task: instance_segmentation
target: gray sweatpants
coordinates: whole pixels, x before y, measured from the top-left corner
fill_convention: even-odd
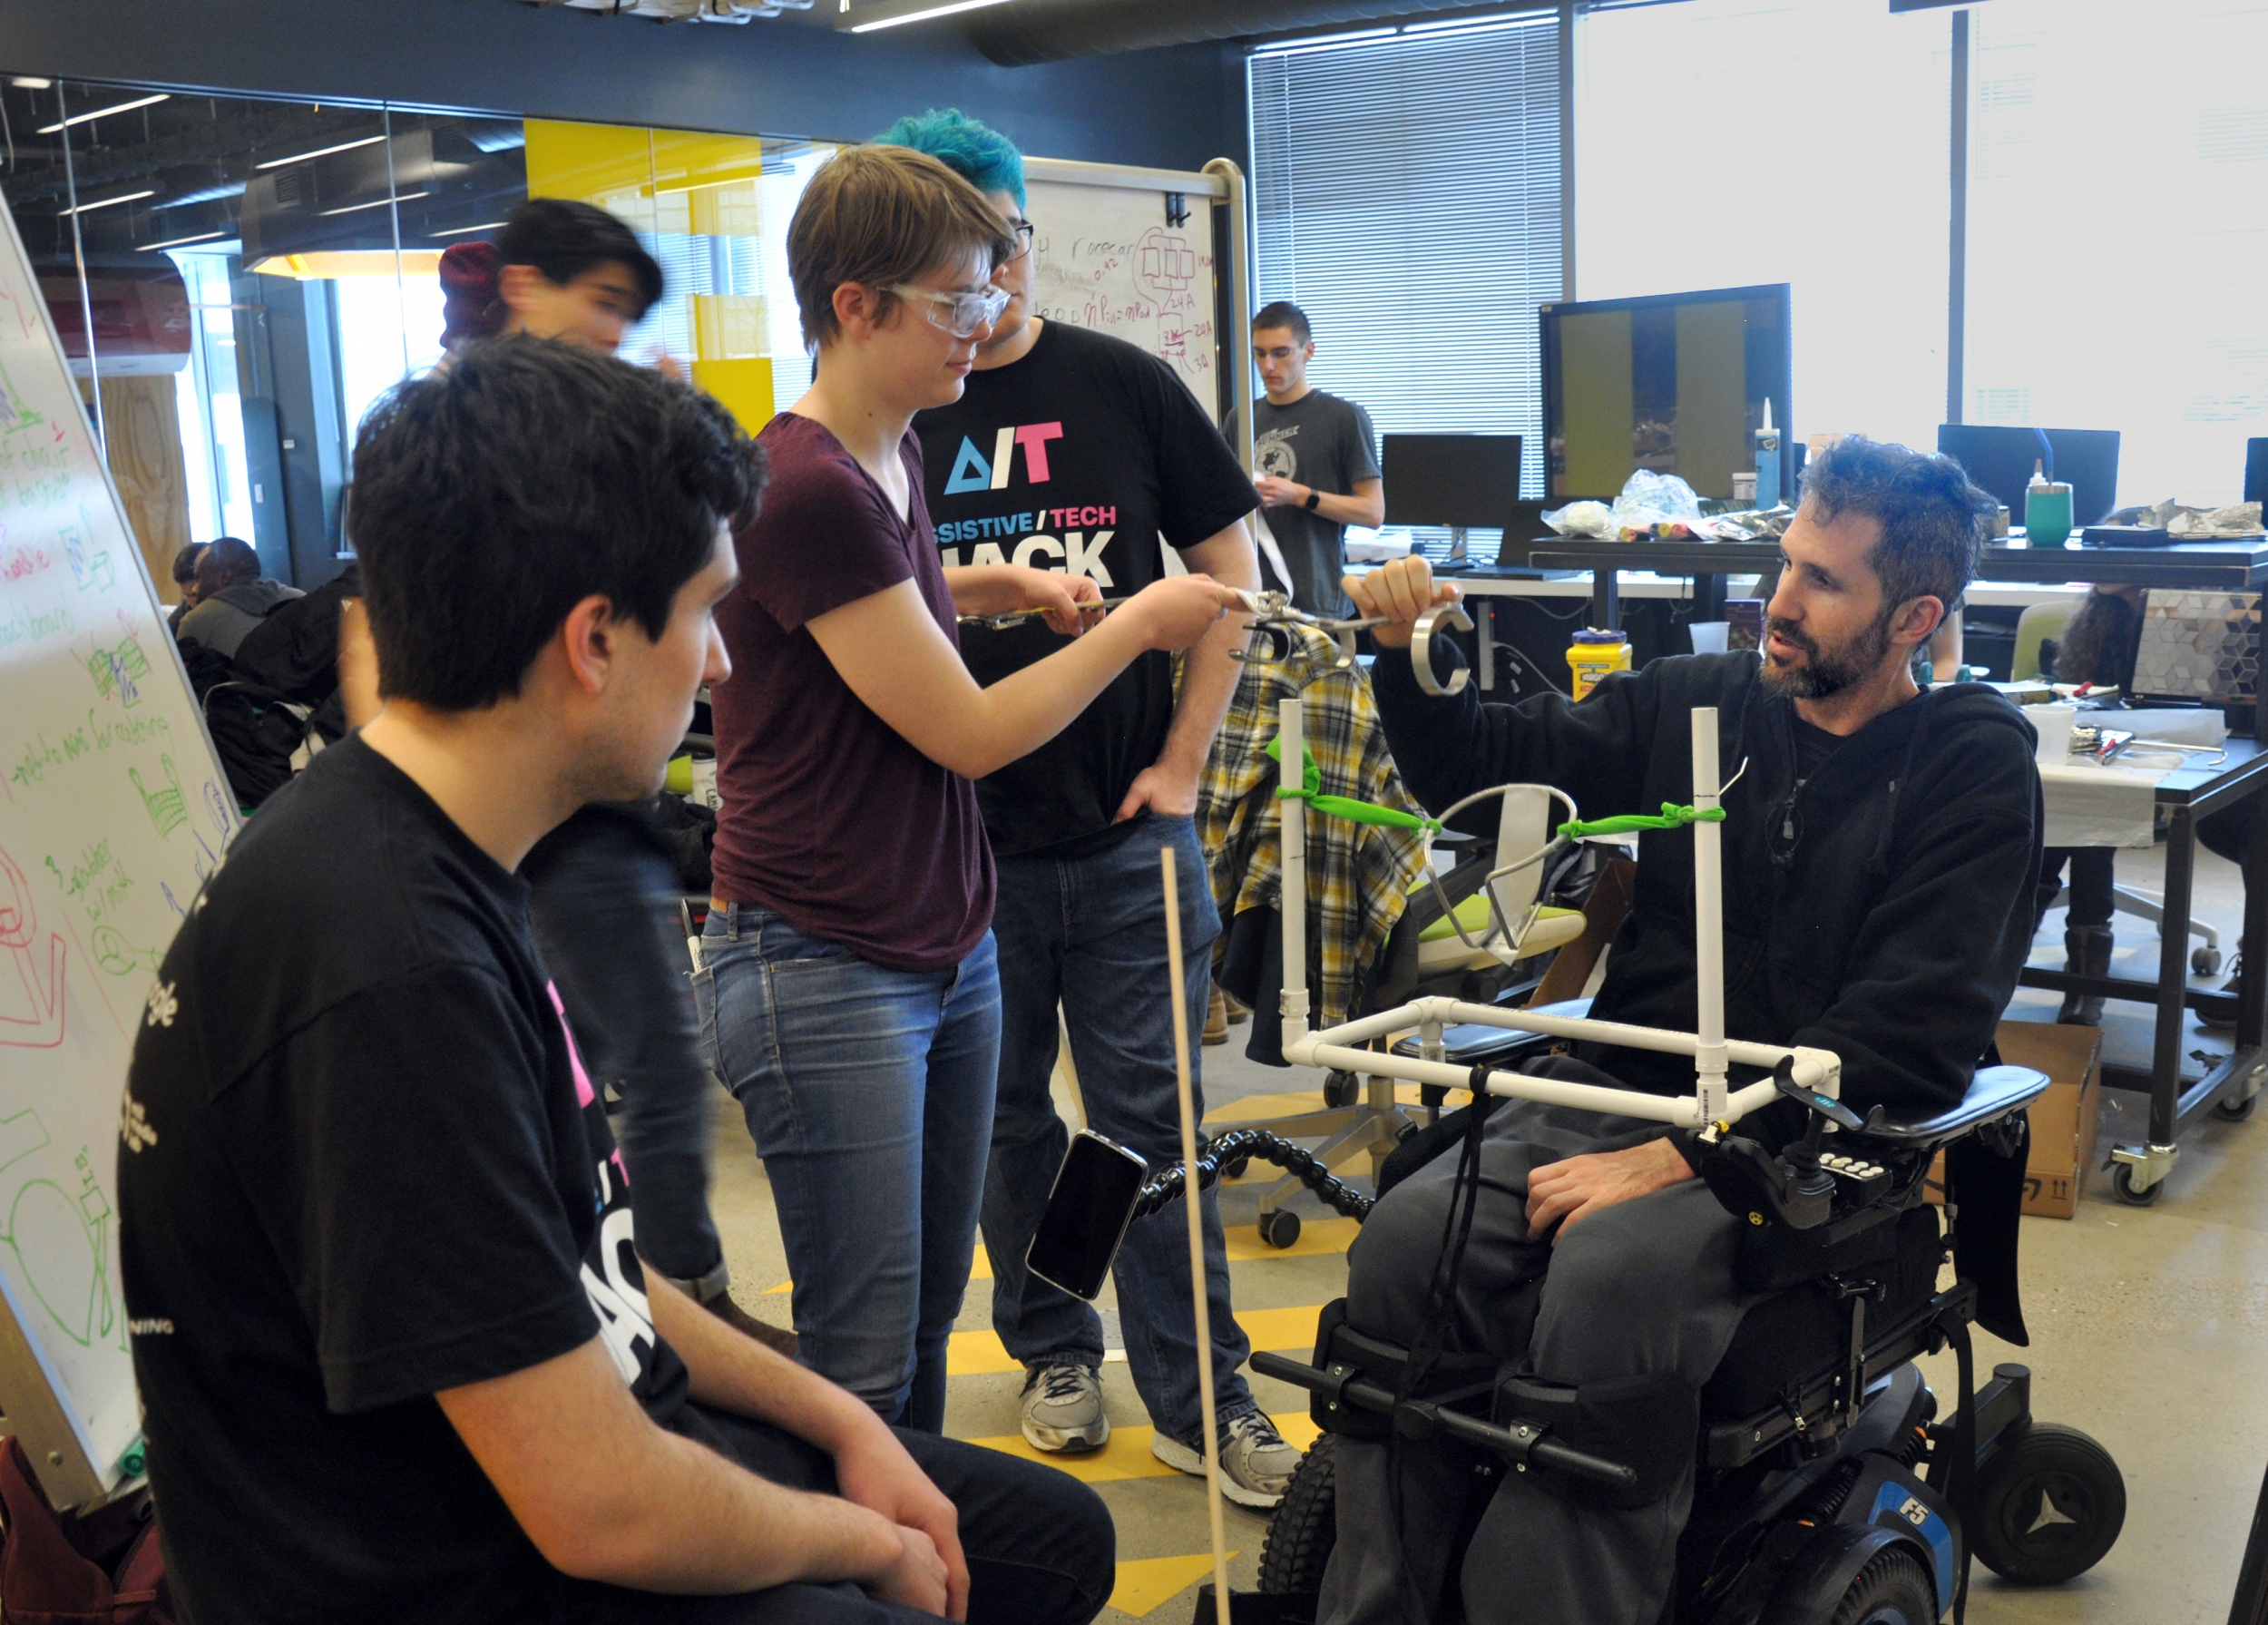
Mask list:
[[[1555,1244],[1530,1239],[1523,1213],[1530,1170],[1579,1153],[1621,1149],[1662,1136],[1660,1125],[1569,1109],[1507,1101],[1491,1117],[1481,1151],[1481,1191],[1462,1268],[1451,1349],[1524,1359],[1528,1373],[1567,1385],[1674,1371],[1697,1391],[1713,1374],[1754,1296],[1740,1293],[1732,1276],[1737,1225],[1697,1179],[1586,1217]],[[1628,1512],[1576,1506],[1517,1472],[1479,1479],[1470,1449],[1403,1440],[1393,1453],[1403,1488],[1399,1527],[1393,1514],[1387,1443],[1343,1438],[1337,1451],[1336,1543],[1324,1581],[1319,1625],[1423,1625],[1438,1617],[1456,1541],[1468,1524],[1474,1495],[1490,1496],[1460,1571],[1463,1602],[1471,1625],[1656,1625],[1673,1584],[1677,1542],[1690,1511],[1695,1474],[1690,1461],[1665,1499]],[[1405,1346],[1419,1336],[1460,1158],[1452,1149],[1405,1180],[1376,1205],[1350,1251],[1349,1323]],[[1561,1059],[1531,1068],[1583,1082],[1614,1082],[1595,1069]]]

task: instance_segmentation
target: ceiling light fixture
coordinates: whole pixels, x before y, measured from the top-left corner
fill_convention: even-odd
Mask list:
[[[885,4],[846,12],[838,21],[837,27],[853,34],[865,34],[991,6],[1006,2],[1003,0],[885,0]]]
[[[201,234],[172,240],[145,246],[141,251],[158,251],[194,243],[214,240],[222,238],[226,233],[216,230]]]
[[[427,191],[419,191],[402,194],[390,198],[383,198],[367,202],[318,211],[321,217],[332,217],[385,206],[390,202],[406,201],[424,198],[429,195]]]
[[[82,204],[58,211],[63,215],[81,214],[118,204],[149,198],[157,195],[153,190],[144,190]]]
[[[52,88],[54,82],[50,78],[29,76],[15,76],[9,82],[15,87],[34,90],[42,90]]]
[[[71,116],[57,122],[38,128],[36,132],[44,134],[58,132],[65,129],[116,113],[144,107],[171,99],[170,93],[158,93]]]
[[[256,164],[254,169],[264,171],[281,167],[342,152],[353,150],[383,142],[387,138],[382,133]]]
[[[450,236],[501,229],[506,222],[499,220],[475,225],[426,232],[429,237]]]

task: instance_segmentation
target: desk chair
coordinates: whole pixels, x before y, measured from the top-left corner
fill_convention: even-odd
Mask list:
[[[1515,786],[1501,798],[1497,837],[1471,850],[1438,882],[1413,889],[1381,954],[1356,1015],[1395,1007],[1423,993],[1481,1002],[1499,991],[1490,984],[1519,961],[1559,947],[1584,934],[1582,911],[1540,905],[1549,881],[1540,863],[1490,881],[1499,854],[1537,852],[1548,840],[1553,798],[1540,787]],[[1325,1082],[1325,1109],[1236,1126],[1295,1138],[1325,1137],[1312,1155],[1334,1170],[1368,1152],[1374,1178],[1387,1154],[1420,1124],[1396,1099],[1393,1080],[1374,1076],[1358,1084],[1351,1075],[1334,1072]],[[1303,1183],[1288,1176],[1263,1194],[1257,1223],[1262,1238],[1273,1247],[1290,1248],[1300,1234],[1299,1215],[1278,1205]],[[1532,1042],[1532,1036],[1497,1029],[1475,1029],[1472,1041],[1454,1048],[1449,1059],[1469,1066]],[[1227,1171],[1234,1178],[1244,1170],[1240,1162]]]
[[[2025,607],[2019,619],[2010,676],[2015,681],[2033,678],[2051,680],[2053,672],[2046,669],[2041,658],[2043,640],[2061,640],[2077,613],[2075,605],[2043,603]],[[2162,925],[2163,909],[2159,898],[2130,886],[2114,886],[2114,912]],[[2192,919],[2188,933],[2201,942],[2191,955],[2192,970],[2202,976],[2218,974],[2223,960],[2216,928]],[[2066,893],[2060,889],[2050,907],[2062,901]]]

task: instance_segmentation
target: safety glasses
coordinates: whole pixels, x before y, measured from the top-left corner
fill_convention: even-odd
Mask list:
[[[965,339],[996,322],[1012,298],[1008,292],[991,287],[976,291],[941,292],[904,285],[893,285],[885,290],[901,297],[927,301],[926,316],[930,323],[957,338]]]

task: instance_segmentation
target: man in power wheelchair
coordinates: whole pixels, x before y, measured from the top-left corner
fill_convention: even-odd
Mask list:
[[[1607,680],[1579,707],[1549,696],[1512,708],[1426,695],[1405,661],[1381,657],[1374,679],[1393,751],[1413,794],[1433,808],[1507,780],[1563,787],[1590,817],[1690,798],[1692,710],[1715,706],[1722,723],[1725,1033],[1841,1056],[1842,1103],[1811,1099],[1783,1072],[1784,1100],[1722,1135],[1513,1100],[1381,1197],[1351,1250],[1348,1298],[1327,1313],[1318,1358],[1335,1495],[1335,1542],[1322,1575],[1318,1620],[1334,1625],[1463,1617],[1480,1625],[1652,1625],[1659,1619],[1937,1620],[1957,1569],[1943,1501],[1908,1473],[1927,1446],[1928,1402],[1911,1370],[1866,1402],[1875,1377],[1960,1330],[1970,1317],[2020,1342],[2012,1267],[2021,1104],[2045,1080],[1980,1065],[2028,952],[2040,813],[2031,730],[2008,701],[1981,686],[1920,692],[1911,662],[1965,589],[1992,504],[1949,460],[1853,438],[1808,469],[1763,653],[1662,661]],[[1643,836],[1635,900],[1590,1013],[1629,1024],[1691,1033],[1696,1013],[1694,843],[1683,830]],[[1813,1575],[1774,1561],[1759,1500],[1779,1491],[1814,1524],[1832,1524],[1853,1491],[1901,1512],[1911,1539],[1867,1535]],[[1403,646],[1420,614],[1455,597],[1414,557],[1347,583],[1382,648]],[[1689,1055],[1589,1045],[1534,1066],[1561,1077],[1676,1094],[1693,1087]],[[1938,1220],[1920,1200],[1928,1151],[1951,1140],[1964,1273],[1979,1277],[1937,1303]],[[1508,1428],[1515,1449],[1474,1454],[1436,1408],[1460,1389],[1468,1421]],[[1855,1483],[1816,1441],[1880,1439]],[[1970,1473],[1950,1439],[1932,1465],[1941,1491]],[[1403,1407],[1391,1423],[1349,1397],[1348,1385]],[[1873,1134],[1822,1140],[1823,1111]],[[1992,1395],[1994,1418],[2023,1410],[2019,1384]],[[1522,1436],[1547,1440],[1531,1460],[1509,1462]],[[1961,1135],[1997,1119],[1995,1148]],[[1862,1578],[1882,1597],[1844,1596]]]

